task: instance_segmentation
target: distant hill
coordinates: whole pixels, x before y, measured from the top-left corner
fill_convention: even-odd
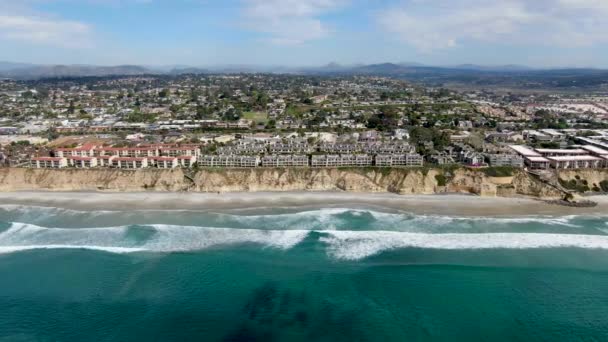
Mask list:
[[[411,67],[390,63],[383,63],[381,64],[376,64],[360,66],[353,69],[352,71],[358,73],[381,74],[400,74],[406,72]]]
[[[0,72],[3,72],[15,69],[21,68],[25,68],[34,66],[33,64],[19,63],[8,62],[4,61],[0,61]]]
[[[445,68],[465,70],[486,71],[521,71],[538,70],[527,66],[511,64],[507,65],[485,66],[481,65],[469,64],[460,64],[462,65],[448,66]]]
[[[202,74],[206,74],[210,73],[209,70],[200,68],[192,67],[181,67],[179,68],[175,68],[169,71],[169,74],[172,75],[195,74],[194,75]]]
[[[366,65],[343,65],[333,62],[324,66],[303,68],[279,66],[237,65],[227,65],[204,68],[178,65],[161,67],[129,65],[112,66],[70,65],[33,65],[21,63],[0,62],[0,78],[9,78],[27,80],[34,80],[42,78],[93,77],[152,74],[153,75],[214,74],[247,73],[276,73],[285,74],[349,76],[356,75],[391,77],[433,86],[488,88],[494,87],[503,88],[537,90],[541,89],[578,90],[608,90],[608,70],[567,68],[559,69],[537,69],[518,65],[484,66],[469,64],[449,66],[428,66],[413,62],[372,64]]]
[[[51,66],[35,66],[19,67],[7,70],[1,71],[0,75],[4,77],[9,77],[19,79],[59,78],[62,77],[80,77],[101,76],[124,75],[140,75],[154,73],[144,67],[130,65],[116,66],[97,66],[75,65],[53,65]]]

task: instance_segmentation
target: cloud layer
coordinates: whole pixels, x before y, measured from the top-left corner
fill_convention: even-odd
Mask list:
[[[527,45],[533,44],[562,47],[572,47],[587,46],[608,41],[608,21],[605,17],[608,13],[608,0],[504,0],[500,1],[486,0],[410,0],[392,8],[382,10],[377,14],[376,19],[381,28],[396,36],[400,41],[426,52],[453,47],[471,42],[517,44]]]
[[[608,51],[608,0],[0,0],[0,44],[5,47],[0,59],[92,61],[120,60],[124,63],[144,63],[148,61],[168,63],[201,63],[208,61],[216,63],[248,63],[303,64],[336,61],[343,63],[363,63],[388,61],[415,60],[427,63],[513,63],[595,65],[607,66],[604,56]]]
[[[35,2],[31,0],[14,1],[4,0],[0,0],[0,40],[6,40],[39,45],[47,45],[57,47],[80,48],[90,46],[91,42],[90,36],[92,32],[91,26],[83,22],[63,19],[44,13],[37,12],[33,10],[32,6]]]
[[[79,22],[45,18],[33,16],[17,15],[0,15],[0,38],[5,39],[38,44],[45,44],[64,47],[74,47],[79,48],[89,45],[88,37],[90,33],[90,26]]]
[[[326,37],[331,32],[326,24],[319,19],[319,16],[335,10],[347,4],[347,0],[244,0],[244,8],[243,13],[248,23],[249,28],[267,35],[267,40],[273,43],[281,45],[295,45]]]

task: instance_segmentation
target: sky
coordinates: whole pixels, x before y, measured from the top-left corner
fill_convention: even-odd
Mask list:
[[[608,0],[0,0],[0,60],[41,64],[152,65],[224,66],[235,65],[319,66],[334,62],[342,64],[356,64],[417,62],[429,65],[456,65],[460,64],[499,65],[514,64],[538,67],[608,67]]]

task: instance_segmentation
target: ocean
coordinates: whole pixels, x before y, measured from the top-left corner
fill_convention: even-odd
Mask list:
[[[419,214],[374,206],[359,205],[328,207],[245,208],[229,210],[79,210],[21,205],[1,205],[0,210],[0,341],[475,341],[574,341],[608,341],[608,226],[606,217],[597,215],[565,216],[466,217]]]

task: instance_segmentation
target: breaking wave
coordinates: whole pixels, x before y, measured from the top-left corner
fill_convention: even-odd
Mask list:
[[[265,213],[250,215],[237,211],[219,212],[189,210],[121,211],[82,211],[58,208],[10,205],[2,205],[0,209],[0,216],[4,222],[22,222],[40,226],[73,228],[106,226],[113,227],[134,224],[150,225],[161,224],[177,226],[199,226],[223,228],[235,228],[273,230],[381,230],[423,233],[474,233],[534,231],[560,233],[566,229],[597,228],[605,228],[606,217],[564,216],[477,217],[430,215],[417,215],[406,212],[363,209],[327,208],[301,211],[285,208],[268,208]]]
[[[503,249],[575,248],[590,249],[599,249],[608,250],[608,236],[594,235],[550,234],[528,233],[502,233],[480,234],[426,234],[383,231],[365,232],[343,231],[324,231],[320,241],[326,244],[330,255],[338,259],[351,260],[358,260],[391,250],[407,248],[456,250]]]
[[[202,250],[216,246],[242,244],[257,244],[267,247],[282,249],[289,249],[301,242],[307,235],[309,231],[286,230],[282,231],[266,230],[197,227],[158,225],[146,226],[132,226],[101,228],[81,228],[77,229],[55,228],[48,228],[22,223],[13,223],[10,228],[0,233],[0,253],[8,253],[36,249],[84,249],[104,251],[115,253],[153,252],[173,252]]]
[[[343,260],[359,260],[388,251],[408,248],[454,250],[562,248],[600,249],[608,250],[608,235],[547,234],[543,233],[458,233],[436,234],[388,231],[286,230],[265,230],[161,225],[139,226],[127,226],[103,228],[49,228],[23,223],[13,223],[10,227],[0,233],[0,254],[5,254],[37,249],[83,249],[122,254],[143,252],[162,253],[198,251],[215,247],[248,244],[253,244],[268,248],[287,250],[299,244],[312,233],[326,249],[326,253],[331,257]]]
[[[329,256],[340,259],[357,260],[391,250],[405,248],[440,249],[517,249],[572,247],[590,249],[608,249],[608,232],[606,216],[573,216],[466,217],[433,215],[417,215],[406,212],[377,208],[327,208],[298,211],[294,208],[258,208],[252,211],[237,211],[213,212],[202,210],[104,211],[85,211],[48,207],[0,205],[0,254],[36,249],[86,249],[117,253],[197,251],[220,246],[253,244],[268,248],[287,250],[299,244],[310,235],[324,246]]]

